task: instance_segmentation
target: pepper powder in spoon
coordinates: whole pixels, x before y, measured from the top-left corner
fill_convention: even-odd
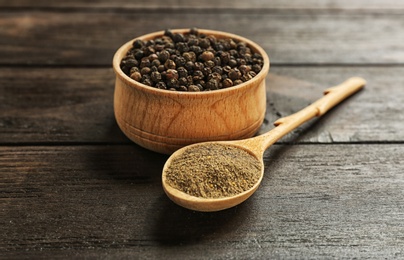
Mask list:
[[[259,160],[246,151],[237,147],[215,143],[188,149],[183,153],[172,161],[166,173],[166,182],[172,187],[190,195],[203,198],[218,198],[232,196],[236,195],[252,188],[260,177],[261,171],[261,164]]]

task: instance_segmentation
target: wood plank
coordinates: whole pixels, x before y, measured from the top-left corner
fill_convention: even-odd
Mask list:
[[[18,68],[8,69],[0,69],[0,120],[0,143],[20,143],[65,142],[73,143],[78,142],[98,142],[119,143],[128,141],[116,124],[113,111],[114,74],[112,69],[88,69],[84,68],[76,69],[34,69]]]
[[[161,169],[166,158],[131,145],[97,146],[40,146],[0,147],[0,166],[2,170],[0,177],[0,223],[2,227],[0,234],[0,250],[9,258],[65,257],[78,256],[114,258],[157,258],[176,259],[188,256],[212,258],[241,258],[245,259],[280,258],[397,258],[404,257],[403,217],[404,207],[404,166],[402,162],[404,145],[373,145],[276,145],[265,154],[266,174],[261,186],[254,196],[240,206],[225,211],[213,213],[197,213],[175,206],[163,193],[160,182]]]
[[[116,125],[113,112],[114,75],[112,69],[96,68],[51,68],[53,69],[0,68],[0,139],[1,144],[36,143],[124,143],[129,142]],[[270,74],[267,78],[268,100],[266,119],[259,133],[266,132],[272,128],[272,123],[281,116],[286,116],[299,110],[320,97],[324,89],[339,83],[348,77],[358,75],[367,79],[368,83],[364,90],[350,98],[321,118],[303,126],[281,141],[284,142],[333,143],[356,142],[402,142],[404,138],[403,126],[404,96],[402,89],[404,82],[404,67],[292,67],[272,66]]]
[[[271,123],[263,125],[260,133],[267,131],[278,117],[285,116],[299,110],[319,97],[324,89],[337,84],[352,76],[361,76],[367,80],[367,84],[364,90],[353,96],[322,117],[300,128],[294,133],[301,137],[295,135],[296,141],[319,143],[338,142],[402,142],[404,136],[402,132],[404,119],[403,113],[404,109],[404,93],[402,89],[404,83],[403,72],[403,67],[291,67],[275,66],[271,68],[272,73],[268,78],[269,99],[267,120]]]
[[[268,1],[262,0],[252,0],[248,1],[234,0],[214,1],[216,0],[194,1],[187,1],[167,0],[163,2],[159,1],[149,0],[125,1],[121,0],[111,1],[104,0],[100,1],[87,1],[75,0],[62,2],[47,0],[38,0],[34,2],[27,0],[16,0],[12,1],[4,0],[0,0],[0,7],[7,7],[31,8],[46,7],[69,8],[89,8],[93,9],[98,8],[139,8],[143,9],[148,8],[173,8],[177,9],[184,8],[211,8],[228,9],[230,8],[245,9],[279,8],[279,9],[290,8],[294,8],[305,9],[303,8],[318,9],[322,8],[331,9],[357,9],[394,8],[404,8],[404,2],[401,0],[385,0],[374,1],[358,0],[354,1],[346,0],[308,0],[304,1],[294,0],[287,1],[277,0]]]
[[[132,10],[125,12],[107,12],[103,11],[85,12],[68,12],[45,10],[23,11],[10,11],[0,12],[0,64],[27,65],[95,65],[110,66],[113,55],[117,48],[134,37],[168,28],[196,27],[226,31],[244,36],[251,39],[263,47],[269,53],[272,64],[336,64],[401,64],[404,59],[404,47],[402,43],[404,33],[401,29],[404,19],[400,12],[375,10],[370,12],[360,13],[345,11],[321,10],[297,10],[237,11],[222,12],[218,10],[191,10],[186,12],[174,10],[152,10],[147,12],[140,10]]]

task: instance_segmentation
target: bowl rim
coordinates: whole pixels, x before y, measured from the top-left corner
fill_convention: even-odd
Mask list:
[[[253,41],[241,36],[231,33],[221,31],[206,29],[198,29],[198,32],[208,35],[213,35],[219,38],[230,38],[245,42],[251,48],[262,56],[264,61],[264,65],[259,73],[253,78],[241,84],[227,88],[210,91],[191,92],[185,91],[172,91],[151,87],[134,80],[127,76],[120,67],[120,62],[132,46],[133,42],[138,39],[145,40],[153,39],[164,34],[164,30],[142,35],[132,39],[121,46],[115,53],[113,59],[113,68],[117,78],[119,78],[127,85],[137,89],[143,91],[153,94],[177,97],[181,96],[192,97],[203,97],[207,95],[222,95],[240,91],[240,89],[247,88],[254,85],[253,83],[257,81],[260,82],[265,79],[269,71],[270,65],[270,61],[268,55],[263,48]],[[189,33],[190,29],[170,29],[174,33]]]

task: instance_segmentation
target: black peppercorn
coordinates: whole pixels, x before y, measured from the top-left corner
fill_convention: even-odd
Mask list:
[[[246,60],[247,64],[251,65],[254,64],[254,61],[251,55],[249,54],[247,54],[242,57]]]
[[[238,66],[245,65],[247,64],[245,60],[246,59],[239,58],[237,60],[236,58],[237,64]]]
[[[188,88],[185,86],[182,85],[178,87],[178,90],[181,91],[188,91]]]
[[[165,45],[166,50],[167,49],[171,49],[175,48],[175,44],[172,42],[166,42]]]
[[[190,85],[194,83],[193,81],[193,77],[190,75],[186,77],[188,84],[186,85]]]
[[[200,84],[196,84],[196,85],[200,90],[201,91],[205,90],[204,89],[204,87]]]
[[[157,44],[155,47],[155,51],[158,52],[162,51],[162,49],[163,51],[165,47],[164,44]]]
[[[188,62],[189,61],[195,62],[196,60],[196,56],[194,52],[184,52],[182,55],[184,59]]]
[[[233,67],[237,66],[237,61],[234,59],[230,59],[228,63],[229,66],[233,68]]]
[[[172,53],[169,58],[170,59],[174,61],[175,61],[176,57],[177,59],[177,54],[176,53]]]
[[[156,88],[161,89],[167,89],[166,84],[162,81],[158,82],[157,82],[155,86]]]
[[[206,84],[206,88],[211,90],[215,90],[219,88],[219,86],[218,81],[217,81],[213,79],[209,80]]]
[[[214,80],[218,82],[220,82],[222,80],[222,76],[218,73],[214,72],[212,73],[208,76],[208,80]]]
[[[213,59],[214,58],[214,54],[213,53],[209,51],[207,51],[203,52],[200,56],[200,59],[204,61],[209,61]]]
[[[153,66],[157,67],[161,64],[159,60],[158,59],[154,59],[151,64]]]
[[[231,69],[231,67],[229,66],[225,66],[224,65],[223,70],[225,73],[229,73]]]
[[[247,73],[247,74],[242,75],[241,79],[244,83],[245,82],[253,78],[253,76],[252,75]]]
[[[188,52],[189,50],[189,49],[188,45],[184,42],[179,42],[177,43],[176,44],[176,49],[181,53]]]
[[[202,72],[207,78],[212,72],[211,68],[207,67],[205,67],[202,69]]]
[[[151,63],[149,59],[147,58],[149,57],[144,57],[146,58],[142,58],[142,59],[139,66],[140,68],[149,67],[151,66]]]
[[[158,56],[158,59],[162,62],[164,63],[168,58],[169,60],[170,54],[167,50],[164,50],[160,52]]]
[[[196,71],[194,71],[193,75],[193,79],[194,81],[198,80],[202,80],[204,77],[203,73],[201,72],[203,71],[198,70]]]
[[[198,29],[194,27],[190,29],[189,34],[194,35],[198,35]]]
[[[155,71],[151,73],[151,80],[156,83],[162,80],[162,77],[160,73],[156,71]]]
[[[240,68],[239,69],[242,74],[244,74],[248,73],[251,69],[251,67],[247,65],[242,65],[238,67]]]
[[[239,79],[241,76],[241,72],[236,68],[231,70],[230,71],[228,74],[229,78],[234,81],[235,80]]]
[[[202,53],[203,51],[201,47],[197,46],[190,46],[190,51],[194,52],[197,56],[198,55]]]
[[[252,70],[257,73],[259,73],[261,70],[261,66],[257,64],[255,64],[252,66]]]
[[[172,69],[168,69],[166,72],[166,76],[165,74],[166,79],[168,79],[169,80],[175,78],[173,79],[178,79],[178,75],[179,77],[177,70]]]
[[[141,74],[144,75],[145,74],[149,74],[151,72],[151,68],[149,67],[143,67],[141,70]]]
[[[160,65],[156,68],[158,68],[158,70],[160,73],[164,71],[165,70],[165,66],[164,65]]]
[[[129,58],[122,60],[122,63],[121,64],[129,68],[131,67],[135,67],[139,65],[137,64],[139,64],[137,60],[133,58]]]
[[[210,42],[209,39],[205,38],[204,38],[199,41],[199,45],[200,47],[205,49],[209,47],[210,46]]]
[[[247,73],[253,77],[254,77],[258,74],[257,73],[253,71],[250,71]]]
[[[152,39],[151,39],[147,41],[146,44],[147,48],[149,46],[154,46],[155,45],[155,41]]]
[[[140,50],[137,50],[134,54],[135,58],[138,60],[142,59],[144,56],[144,52],[143,51],[139,49]]]
[[[189,72],[193,70],[194,68],[194,63],[192,61],[188,61],[188,63],[187,61],[184,67],[189,71]]]
[[[201,88],[203,89],[206,85],[206,84],[204,80],[199,80],[194,82],[195,84],[195,85],[203,87]]]
[[[143,74],[141,80],[139,81],[142,81],[146,79],[149,79],[150,81],[150,75],[148,74]]]
[[[252,55],[253,59],[262,60],[263,60],[262,56],[260,55],[262,54],[256,53],[255,53]]]
[[[227,78],[223,80],[222,84],[223,88],[226,88],[234,86],[233,85],[233,81],[229,78]]]
[[[172,38],[173,38],[173,31],[172,33],[171,29],[166,29],[164,33],[164,35],[169,37]]]
[[[194,70],[198,71],[202,71],[204,67],[204,64],[200,62],[195,62],[194,65]]]
[[[172,38],[175,43],[182,42],[186,41],[185,40],[184,36],[183,35],[183,34],[178,33],[174,33]]]
[[[243,83],[243,81],[239,79],[238,79],[234,81],[233,84],[234,86],[239,85]]]
[[[212,60],[208,60],[210,61],[206,61],[204,64],[205,67],[212,68],[216,65]]]
[[[130,74],[134,73],[135,72],[140,72],[140,69],[137,67],[132,67],[130,70]]]
[[[168,69],[175,69],[176,67],[176,65],[174,61],[170,59],[168,59],[164,64],[165,68]]]
[[[194,85],[190,85],[188,88],[188,91],[192,92],[196,92],[200,91],[200,88],[198,86]]]
[[[178,80],[175,78],[170,78],[172,79],[168,79],[167,82],[167,86],[172,87],[178,87]]]
[[[155,51],[153,47],[151,46],[147,46],[149,47],[144,48],[143,53],[144,51],[144,56],[148,56],[154,53],[155,53]]]
[[[133,42],[133,47],[138,49],[142,48],[145,44],[142,40],[138,39]]]
[[[176,67],[180,67],[185,66],[186,61],[184,57],[180,56],[178,56],[174,59],[176,66]]]
[[[188,79],[185,77],[181,77],[178,79],[178,83],[181,85],[183,85],[188,86],[189,84]]]
[[[217,51],[221,51],[225,49],[224,45],[220,43],[215,42],[213,45],[213,48]]]
[[[215,73],[223,74],[223,68],[220,66],[216,66],[212,68],[212,72],[217,72]]]
[[[238,53],[237,50],[233,49],[229,50],[230,57],[231,55],[233,58],[237,58],[238,57]]]
[[[188,39],[188,46],[200,45],[199,44],[199,40],[197,38],[191,37]]]
[[[184,78],[188,76],[188,72],[184,67],[180,67],[177,69],[179,77],[184,77]]]
[[[142,76],[140,72],[134,72],[129,76],[136,81],[140,81]]]
[[[141,83],[143,83],[143,84],[148,86],[152,86],[151,80],[146,78],[147,79],[143,79]]]
[[[164,35],[147,41],[143,41],[138,39],[133,41],[132,47],[121,61],[120,67],[124,73],[133,79],[146,85],[161,89],[165,89],[181,91],[207,91],[235,86],[251,79],[262,70],[264,63],[262,56],[258,53],[254,53],[247,43],[238,41],[233,39],[219,39],[212,35],[207,35],[198,32],[196,28],[191,28],[188,34],[174,33],[168,29],[164,32]]]
[[[229,63],[231,57],[229,53],[227,52],[223,52],[220,56],[222,64],[225,65]]]
[[[214,57],[213,61],[216,66],[220,66],[222,64],[221,59],[220,57]]]
[[[154,60],[158,59],[158,55],[154,53],[153,53],[148,56],[148,57],[150,61],[154,61]]]

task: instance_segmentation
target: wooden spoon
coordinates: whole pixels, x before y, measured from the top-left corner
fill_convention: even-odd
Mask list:
[[[240,204],[252,195],[258,187],[262,179],[264,172],[263,155],[266,149],[286,134],[310,119],[321,116],[322,115],[349,96],[361,89],[367,82],[363,79],[358,77],[354,77],[349,79],[337,86],[328,89],[324,91],[324,96],[312,104],[296,113],[286,117],[278,119],[274,124],[276,127],[270,131],[262,135],[247,139],[234,141],[208,142],[200,143],[187,146],[173,153],[164,166],[162,176],[162,184],[165,192],[170,199],[179,205],[192,210],[201,211],[217,211],[229,208]],[[258,181],[249,189],[233,196],[216,198],[207,198],[192,196],[186,193],[172,187],[167,182],[167,173],[172,161],[182,155],[187,149],[209,145],[210,144],[219,144],[229,146],[234,146],[250,153],[254,158],[260,162],[261,166],[261,170]]]

